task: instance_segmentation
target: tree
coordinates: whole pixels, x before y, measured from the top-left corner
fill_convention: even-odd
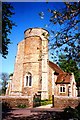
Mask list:
[[[59,66],[63,69],[63,71],[70,73],[74,73],[75,79],[77,82],[79,80],[80,76],[80,70],[79,70],[77,65],[75,61],[71,59],[68,61],[67,60],[66,56],[62,55],[60,55],[59,58],[59,64],[58,62]]]
[[[1,83],[0,83],[2,87],[2,94],[5,94],[6,92],[8,82],[9,78],[9,75],[7,73],[4,73],[0,74]]]
[[[2,40],[2,32],[1,33],[2,27],[2,4],[0,0],[0,40]],[[1,53],[2,45],[2,41],[0,43],[0,51]]]
[[[6,57],[8,53],[8,45],[11,44],[10,38],[8,36],[11,32],[13,26],[15,26],[15,24],[11,19],[12,15],[14,15],[14,12],[12,12],[13,8],[13,7],[10,3],[4,2],[2,4],[2,48],[0,48],[0,52],[2,55],[2,57],[6,58]]]
[[[61,50],[65,52],[66,53],[66,57],[69,59],[72,59],[78,61],[76,62],[80,62],[80,40],[79,25],[80,22],[79,17],[79,2],[73,2],[69,3],[65,2],[64,5],[65,3],[65,8],[60,10],[61,11],[55,10],[48,10],[50,11],[52,15],[50,19],[50,22],[54,24],[54,25],[58,24],[60,27],[60,29],[59,30],[55,32],[52,29],[53,34],[55,35],[55,39],[56,39],[53,45],[52,46],[53,49],[59,48],[61,48],[56,50],[59,52],[59,50]]]
[[[79,2],[64,2],[64,8],[61,9],[61,7],[58,11],[57,9],[55,10],[48,9],[48,10],[51,14],[50,20],[51,24],[55,26],[55,28],[58,24],[58,30],[51,29],[51,33],[52,32],[54,37],[50,40],[50,49],[57,52],[57,54],[61,52],[59,51],[61,51],[65,52],[66,56],[68,59],[72,59],[76,61],[77,63],[80,62],[80,35],[79,26],[80,22],[79,15]],[[41,15],[43,14],[38,14]]]

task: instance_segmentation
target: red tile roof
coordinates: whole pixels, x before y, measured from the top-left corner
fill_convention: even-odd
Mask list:
[[[49,60],[49,65],[55,72],[60,73],[64,73],[64,72],[59,66],[54,63],[50,61]]]
[[[49,60],[49,65],[55,72],[59,73],[58,78],[57,76],[56,84],[61,84],[61,83],[65,84],[69,84],[70,82],[71,74],[64,72],[59,66],[54,63],[50,61]]]
[[[63,74],[59,74],[56,81],[56,84],[59,84],[64,83],[62,84],[66,83],[64,84],[69,84],[71,79],[71,75],[69,73],[65,73]]]

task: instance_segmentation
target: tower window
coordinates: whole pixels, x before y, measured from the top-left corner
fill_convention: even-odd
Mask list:
[[[32,77],[31,73],[27,73],[24,79],[24,84],[25,88],[27,86],[32,86]]]

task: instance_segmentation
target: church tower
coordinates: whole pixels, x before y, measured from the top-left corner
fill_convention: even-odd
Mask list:
[[[31,28],[27,30],[25,30],[24,35],[24,40],[19,43],[18,46],[17,54],[16,58],[14,71],[13,78],[11,84],[10,94],[12,95],[31,96],[35,94],[36,93],[41,93],[41,99],[48,99],[48,31],[45,30],[41,28]]]

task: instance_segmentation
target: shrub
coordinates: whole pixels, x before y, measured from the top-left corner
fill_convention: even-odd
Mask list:
[[[7,109],[11,109],[11,108],[10,104],[6,102],[2,102],[2,111],[6,110]]]
[[[24,104],[20,104],[16,107],[21,108],[25,108],[28,107]]]
[[[80,120],[80,102],[79,105],[75,108],[77,111],[77,113]]]
[[[70,107],[65,108],[63,113],[64,117],[64,118],[69,119],[80,119],[79,117],[78,110],[76,109],[74,109],[69,106]]]
[[[41,101],[40,98],[34,98],[33,103],[33,107],[37,107],[41,105]]]
[[[45,105],[52,104],[52,101],[50,100],[41,100],[41,105]]]
[[[41,100],[39,99],[41,98],[35,98],[33,101],[33,106],[36,107],[43,105],[53,104],[52,103],[52,101],[48,100],[49,99]]]
[[[39,102],[42,101],[38,98],[36,98],[32,101],[35,102]]]

